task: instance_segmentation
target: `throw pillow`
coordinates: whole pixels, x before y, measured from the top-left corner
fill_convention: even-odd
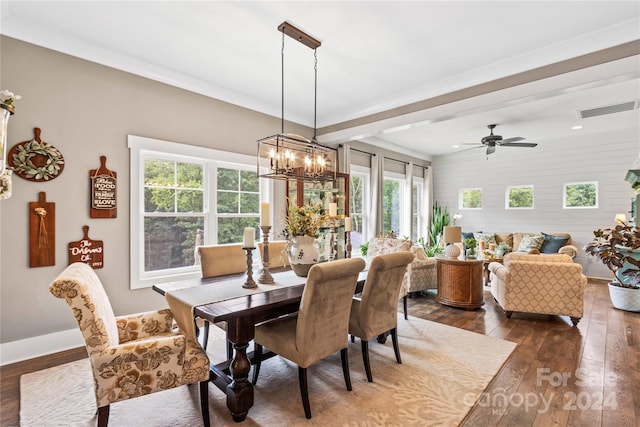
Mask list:
[[[542,253],[552,254],[558,252],[560,248],[566,245],[569,239],[569,237],[554,236],[549,234],[541,233],[544,238],[540,251]]]
[[[474,232],[466,232],[462,231],[462,240],[464,243],[464,240],[470,237],[474,237]]]
[[[544,236],[540,235],[532,235],[523,237],[518,248],[518,252],[529,252],[533,250],[540,251],[540,249],[544,240]]]
[[[484,233],[481,232],[477,233],[473,233],[475,238],[478,243],[478,247],[480,245],[480,241],[484,241],[485,243],[485,248],[489,248],[490,244],[496,244],[496,237],[495,233]]]

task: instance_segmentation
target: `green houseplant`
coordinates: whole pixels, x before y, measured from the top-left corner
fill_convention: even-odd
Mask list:
[[[466,249],[466,257],[471,259],[475,259],[477,256],[477,240],[473,237],[469,237],[464,240],[464,245]]]
[[[640,229],[625,222],[621,222],[613,228],[599,229],[594,232],[594,239],[585,245],[584,250],[588,255],[597,257],[613,274],[614,278],[609,284],[610,296],[614,307],[630,311],[640,311]]]
[[[450,218],[446,207],[441,207],[437,201],[435,201],[432,210],[432,216],[429,233],[429,246],[433,247],[439,245],[439,239],[443,231],[445,226],[449,225]]]

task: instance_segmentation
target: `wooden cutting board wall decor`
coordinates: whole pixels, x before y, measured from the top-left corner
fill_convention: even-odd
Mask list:
[[[106,168],[106,156],[100,156],[101,163],[100,168],[90,170],[90,193],[91,195],[90,218],[117,218],[117,173]]]
[[[103,241],[90,239],[88,235],[89,226],[83,226],[84,237],[79,241],[69,243],[68,246],[69,257],[68,258],[69,264],[76,262],[82,262],[88,265],[94,269],[98,269],[103,268]]]
[[[40,192],[38,202],[29,202],[29,267],[51,266],[55,265],[55,203],[46,202],[46,192]]]
[[[19,143],[12,147],[7,157],[9,166],[13,168],[13,172],[20,177],[27,180],[38,182],[49,181],[58,177],[62,172],[64,168],[64,159],[62,153],[52,145],[47,143],[41,139],[41,128],[34,128],[34,139]]]

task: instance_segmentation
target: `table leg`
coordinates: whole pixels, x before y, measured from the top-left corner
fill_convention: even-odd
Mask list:
[[[247,356],[247,351],[248,343],[254,338],[255,328],[253,318],[241,317],[229,321],[228,326],[228,338],[233,343],[234,355],[230,366],[230,370],[232,377],[232,382],[226,387],[227,405],[232,414],[234,421],[239,422],[244,420],[254,402],[254,391],[252,383],[248,379],[250,368],[250,362]]]

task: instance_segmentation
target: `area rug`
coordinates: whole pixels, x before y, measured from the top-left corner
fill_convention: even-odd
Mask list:
[[[353,391],[346,391],[338,353],[310,367],[308,374],[312,419],[306,421],[300,398],[296,365],[279,357],[274,357],[263,362],[255,394],[254,405],[242,425],[248,426],[441,426],[452,427],[460,424],[517,345],[511,342],[412,317],[407,320],[398,316],[398,336],[403,364],[396,364],[390,338],[385,344],[370,343],[369,347],[374,383],[368,383],[364,371],[359,341],[349,344],[349,356]],[[62,426],[95,426],[96,421],[92,379],[88,359],[78,361],[21,376],[21,427]],[[197,386],[184,386],[179,388],[112,404],[109,425],[113,427],[157,427],[200,426],[201,422]],[[211,426],[226,426],[239,425],[233,421],[227,408],[225,395],[210,384]],[[224,354],[224,337],[217,328],[213,328],[208,350],[214,361]]]

